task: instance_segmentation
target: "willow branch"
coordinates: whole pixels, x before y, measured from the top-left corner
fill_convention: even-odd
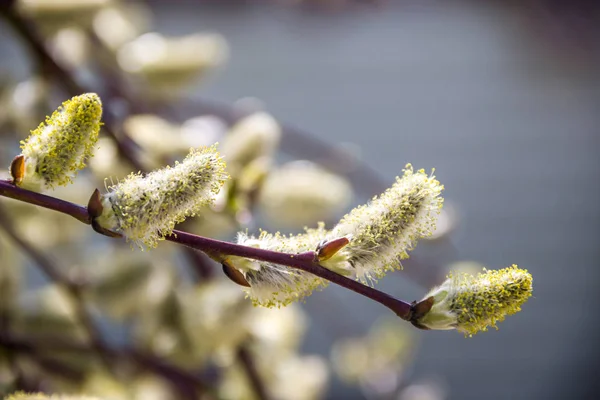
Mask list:
[[[14,185],[10,181],[0,180],[0,196],[3,196],[48,209],[56,211],[69,215],[86,224],[91,224],[91,220],[88,214],[86,207],[79,206],[73,203],[50,196],[20,188]]]
[[[314,252],[307,252],[299,254],[290,254],[250,247],[195,235],[185,232],[174,230],[172,235],[166,237],[166,240],[184,245],[204,252],[210,255],[216,254],[238,256],[287,266],[305,271],[369,298],[387,307],[403,319],[410,320],[411,316],[411,304],[395,298],[385,293],[338,274],[319,265]],[[33,198],[33,204],[74,216],[81,216],[84,207],[65,201],[52,198],[48,196],[18,188],[8,181],[0,181],[0,194],[9,197],[27,202]],[[76,218],[84,223],[90,224],[89,219]],[[18,194],[24,191],[29,193],[21,199]]]
[[[291,254],[251,247],[204,237],[180,231],[174,230],[173,235],[167,236],[166,240],[194,248],[212,254],[219,254],[236,256],[283,265],[302,270],[341,286],[371,299],[387,307],[393,311],[400,317],[406,320],[410,319],[410,304],[395,298],[385,293],[338,274],[321,266],[315,261],[316,255],[313,251],[296,254]]]

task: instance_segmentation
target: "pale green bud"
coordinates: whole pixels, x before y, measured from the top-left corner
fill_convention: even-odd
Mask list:
[[[277,121],[269,114],[264,112],[258,112],[241,119],[231,127],[224,139],[222,150],[228,161],[228,168],[232,176],[237,176],[243,168],[254,160],[265,156],[270,158],[276,150],[280,140],[281,134],[281,128]]]
[[[84,168],[86,159],[92,156],[98,137],[102,112],[102,105],[97,93],[87,93],[73,98],[64,102],[45,122],[41,123],[21,145],[24,167],[20,177],[14,176],[16,184],[30,190],[39,191],[70,183],[80,169]]]
[[[186,153],[190,146],[179,138],[179,127],[160,117],[152,114],[141,114],[131,116],[123,122],[123,129],[140,147],[153,156],[165,157],[182,151]]]
[[[271,224],[283,227],[300,227],[312,224],[316,221],[324,221],[339,217],[348,205],[353,195],[352,187],[344,177],[333,174],[313,163],[308,161],[295,161],[286,164],[269,174],[260,190],[259,203],[261,211]]]
[[[93,24],[93,29],[96,35],[103,45],[114,52],[127,43],[131,41],[149,29],[151,25],[152,13],[147,4],[134,2],[113,2],[105,6],[94,15]]]
[[[49,40],[49,48],[54,58],[66,67],[74,69],[82,66],[88,60],[92,46],[86,34],[82,29],[74,27],[61,29]]]
[[[301,356],[294,354],[290,355],[280,355],[276,360],[269,360],[263,363],[261,372],[266,373],[270,372],[273,376],[268,382],[270,391],[273,393],[273,398],[277,399],[298,400],[312,400],[326,398],[325,394],[330,376],[328,364],[324,358],[316,355],[305,355]]]
[[[255,341],[255,345],[257,350],[266,357],[277,357],[282,354],[293,353],[298,351],[302,343],[307,327],[308,317],[302,307],[297,304],[290,304],[289,306],[277,310],[258,307],[254,307],[251,311],[247,323],[248,329]]]
[[[189,148],[211,145],[219,140],[224,123],[217,118],[208,116],[198,117],[185,121],[182,125],[176,124],[153,114],[139,114],[128,117],[123,123],[124,130],[139,146],[154,158],[161,159],[165,157],[171,157],[175,154],[186,154]]]
[[[521,310],[521,306],[532,295],[532,276],[527,271],[513,266],[499,270],[488,270],[475,276],[465,273],[450,274],[445,282],[432,290],[423,299],[433,298],[433,304],[430,310],[414,322],[426,328],[440,330],[456,329],[468,335],[472,335],[480,331],[486,331],[489,325],[497,329],[497,322],[503,321],[507,315],[511,315]]]
[[[382,376],[389,375],[392,370],[396,374],[401,374],[409,364],[415,349],[418,345],[414,329],[400,321],[395,317],[388,317],[376,321],[366,336],[352,338],[346,337],[335,341],[331,351],[331,359],[334,370],[342,380],[348,383],[376,387]]]
[[[327,236],[328,240],[344,237],[349,238],[349,244],[329,260],[320,263],[324,266],[343,274],[354,276],[364,281],[381,277],[388,271],[402,268],[399,260],[408,258],[407,252],[413,249],[418,239],[430,235],[434,230],[437,216],[444,202],[440,195],[444,187],[431,175],[427,175],[422,169],[415,172],[409,163],[405,168],[403,178],[397,178],[395,184],[378,197],[374,197],[368,204],[355,208],[338,223]]]
[[[226,261],[241,272],[250,286],[245,289],[253,304],[268,307],[277,307],[284,306],[310,295],[315,289],[325,287],[328,282],[309,273],[291,267],[238,257],[228,257]],[[316,250],[326,233],[324,227],[321,223],[317,229],[307,229],[305,234],[285,236],[278,233],[271,234],[264,231],[257,237],[247,235],[243,233],[238,234],[238,244],[268,250],[289,253],[299,253]]]
[[[157,33],[147,33],[124,45],[117,51],[117,59],[121,68],[128,72],[145,78],[148,89],[156,89],[163,95],[174,96],[177,92],[176,88],[188,85],[194,78],[223,64],[228,56],[228,46],[226,41],[220,34],[206,33],[198,33],[186,36],[169,38]]]
[[[109,192],[103,195],[101,199],[103,211],[96,221],[101,227],[121,234],[130,240],[155,248],[157,243],[172,232],[176,224],[182,222],[187,217],[194,216],[204,207],[212,203],[215,197],[228,177],[225,171],[225,164],[216,149],[216,145],[199,149],[192,149],[183,162],[154,171],[146,175],[139,173],[129,175],[125,180],[109,188]]]

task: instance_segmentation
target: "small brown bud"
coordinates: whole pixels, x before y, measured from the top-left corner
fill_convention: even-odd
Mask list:
[[[224,274],[232,281],[240,286],[249,287],[251,286],[245,278],[242,272],[232,266],[228,260],[222,260],[222,266]]]
[[[100,216],[102,214],[103,210],[103,206],[101,200],[100,193],[98,189],[95,189],[88,202],[87,208],[89,216],[92,218],[96,218]]]
[[[345,237],[334,239],[326,242],[320,245],[317,250],[317,257],[318,261],[324,261],[328,260],[336,254],[340,250],[349,244],[349,239]]]
[[[10,168],[10,172],[13,179],[13,184],[16,185],[20,184],[23,178],[25,170],[25,158],[22,154],[15,157],[11,163]]]

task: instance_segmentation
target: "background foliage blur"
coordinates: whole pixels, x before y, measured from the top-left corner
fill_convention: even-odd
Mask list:
[[[12,219],[17,235],[48,256],[68,277],[87,281],[84,299],[106,346],[122,350],[106,368],[79,321],[72,296],[40,274],[33,259],[0,231],[0,300],[3,328],[15,336],[47,344],[45,349],[28,352],[17,346],[0,348],[0,394],[19,386],[53,392],[81,392],[109,398],[167,399],[198,395],[230,399],[262,397],[252,377],[254,369],[271,398],[476,399],[542,399],[589,398],[597,387],[594,372],[598,366],[597,315],[588,308],[596,299],[599,251],[598,66],[598,9],[583,2],[355,2],[349,1],[214,2],[51,1],[19,1],[19,11],[33,21],[53,56],[81,83],[101,95],[118,138],[132,138],[144,168],[151,169],[181,158],[189,147],[219,142],[233,179],[215,207],[182,227],[194,233],[230,240],[239,229],[296,231],[319,220],[330,221],[384,189],[409,161],[419,168],[435,167],[448,199],[436,239],[420,244],[402,272],[388,275],[377,287],[406,300],[417,299],[451,267],[475,270],[484,265],[498,269],[514,262],[530,270],[535,280],[534,296],[520,314],[502,323],[499,330],[467,339],[454,332],[422,332],[397,319],[377,305],[334,286],[312,296],[305,303],[278,310],[254,309],[238,287],[220,274],[220,267],[166,242],[150,252],[131,251],[129,244],[104,238],[68,217],[4,199],[0,203],[4,217]],[[8,167],[21,139],[67,96],[54,74],[27,51],[27,45],[6,22],[1,23],[0,162]],[[118,153],[114,140],[105,135],[89,168],[73,185],[52,194],[84,205],[93,189],[135,170]],[[156,367],[163,361],[210,387],[186,392],[178,379]],[[289,121],[311,133],[307,135],[280,121]],[[51,345],[55,339],[78,350]]]

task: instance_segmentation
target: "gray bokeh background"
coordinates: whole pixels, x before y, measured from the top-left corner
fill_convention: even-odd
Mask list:
[[[466,339],[456,332],[419,332],[422,341],[411,378],[437,377],[446,382],[450,399],[558,399],[597,398],[593,394],[597,387],[599,314],[595,308],[600,274],[600,183],[598,92],[600,80],[592,58],[533,28],[520,14],[498,5],[463,3],[409,5],[391,2],[383,8],[319,14],[265,5],[234,7],[174,2],[155,5],[157,30],[167,34],[183,34],[199,30],[216,30],[225,36],[231,47],[231,63],[191,94],[231,102],[250,95],[261,99],[276,117],[300,127],[331,143],[351,142],[362,148],[362,157],[390,183],[407,161],[419,168],[436,168],[436,175],[446,187],[445,197],[458,206],[462,219],[453,241],[457,259],[473,259],[497,269],[516,262],[534,275],[534,296],[524,307],[523,312],[502,323],[499,330]],[[332,287],[309,298],[305,307],[314,316],[304,349],[327,355],[335,336],[362,333],[387,310],[356,295]],[[319,322],[338,315],[315,315],[328,311],[318,303],[334,297],[355,315],[344,333],[327,330]],[[403,279],[400,272],[380,282],[383,289],[408,300],[420,298],[425,290]],[[21,50],[3,40],[0,66],[18,76],[13,55],[22,56]],[[330,398],[362,398],[359,391],[334,380],[329,393]]]

